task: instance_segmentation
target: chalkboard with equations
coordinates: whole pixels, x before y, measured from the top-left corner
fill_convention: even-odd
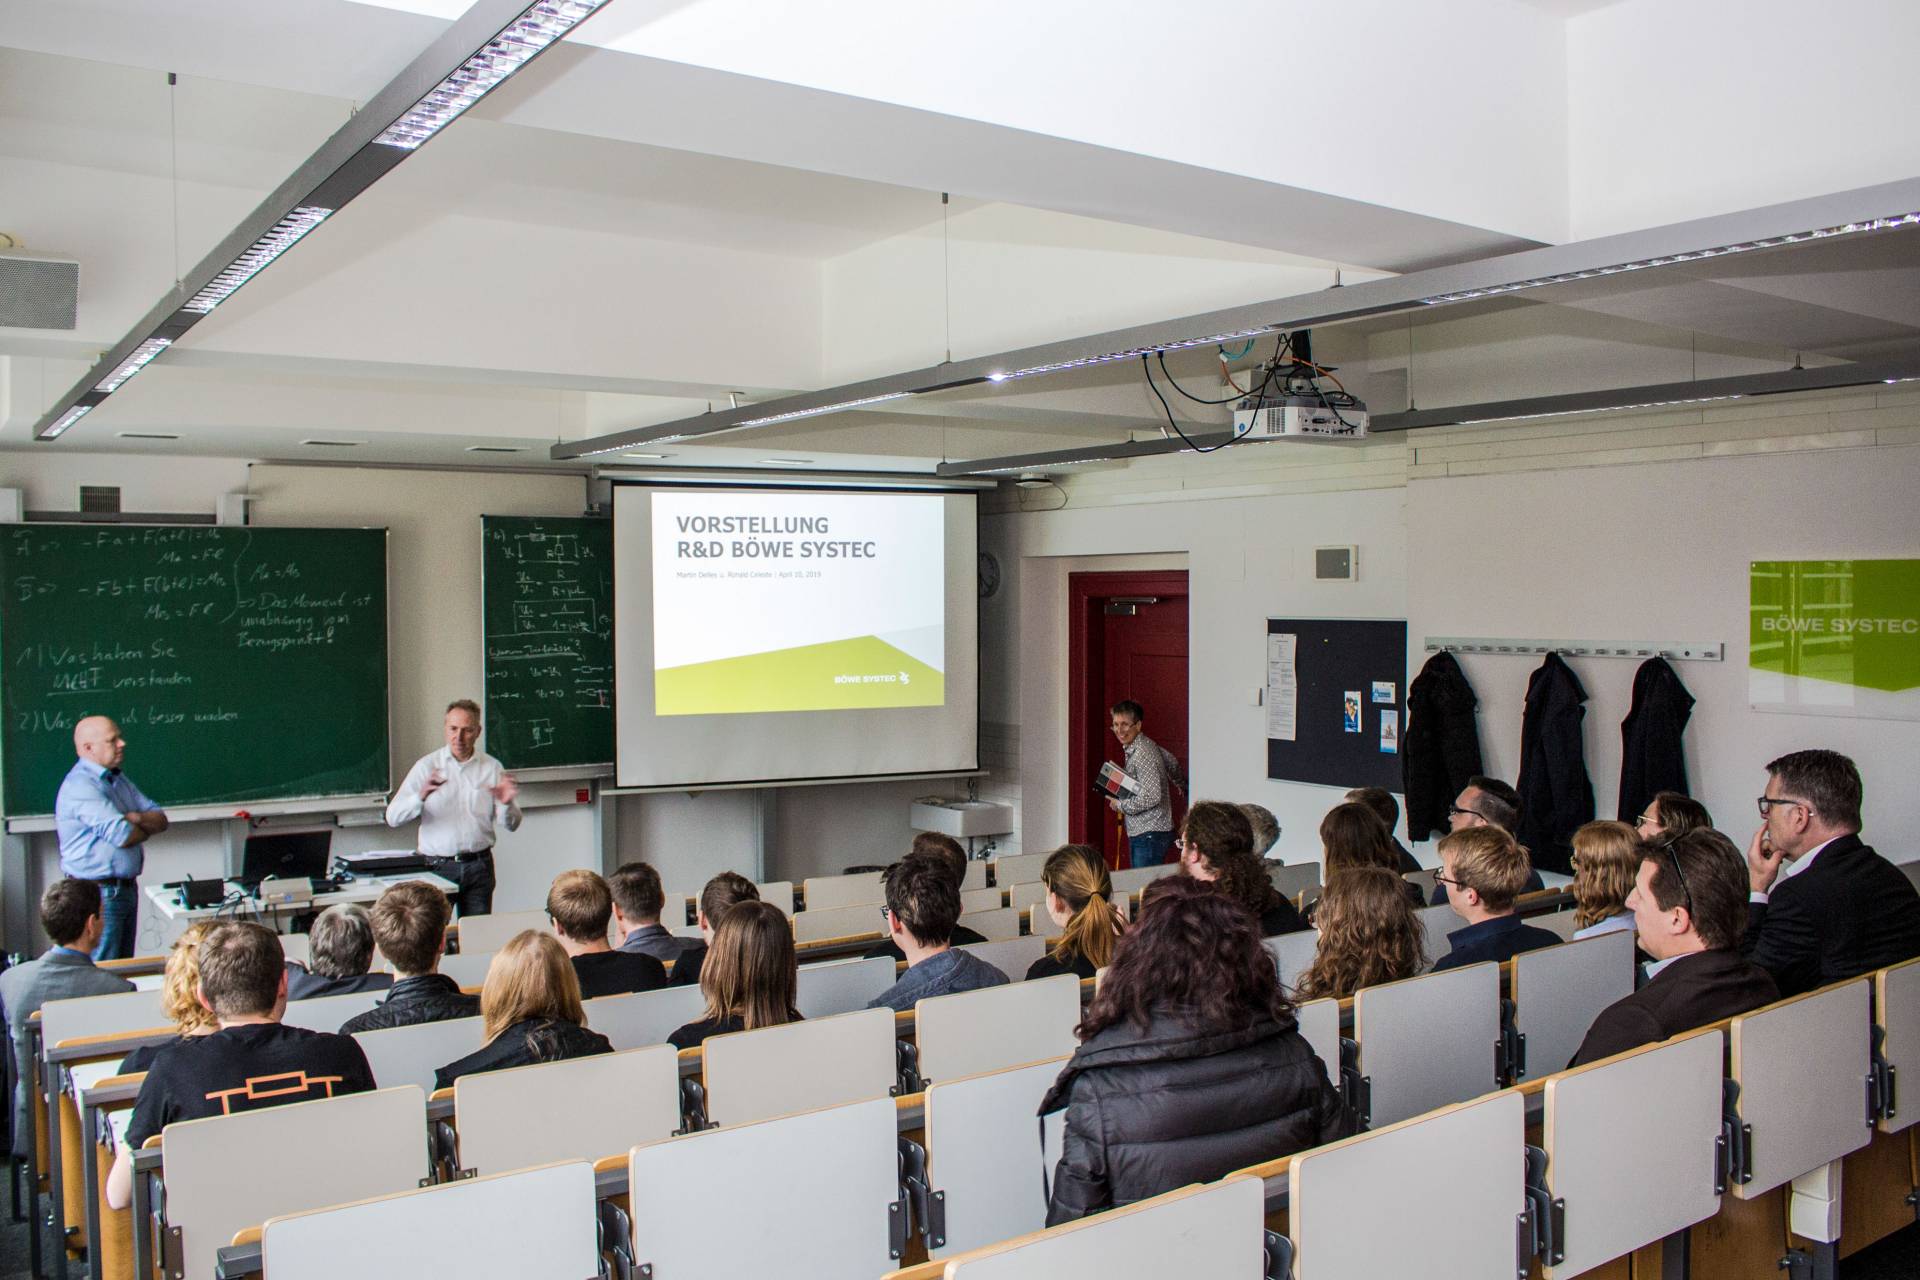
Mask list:
[[[104,713],[118,721],[128,742],[125,768],[147,794],[165,807],[368,794],[385,791],[389,781],[387,726],[388,654],[385,530],[29,524],[0,530],[0,799],[8,818],[50,814],[61,781],[74,763],[72,728],[81,716]]]
[[[485,742],[487,751],[511,769],[603,766],[613,761],[612,670],[612,521],[600,517],[484,517],[483,524],[482,610],[483,614]]]

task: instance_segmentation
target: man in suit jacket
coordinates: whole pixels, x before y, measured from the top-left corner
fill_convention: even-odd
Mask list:
[[[1745,922],[1746,876],[1741,853],[1724,835],[1711,829],[1697,829],[1668,840],[1642,843],[1635,885],[1625,901],[1634,915],[1640,948],[1653,957],[1648,984],[1604,1010],[1594,1021],[1571,1065],[1580,1065],[1665,1039],[1690,1029],[1764,1006],[1780,997],[1772,976],[1740,955],[1738,944]]]
[[[102,895],[98,882],[85,879],[64,879],[47,888],[39,906],[42,925],[54,945],[40,957],[0,973],[0,1003],[9,1029],[16,1070],[14,1106],[14,1154],[24,1156],[30,1153],[33,1130],[29,1085],[31,1048],[28,1020],[48,1001],[130,991],[134,989],[130,981],[96,967],[91,955],[103,934]]]
[[[1774,977],[1784,997],[1797,994],[1920,955],[1920,894],[1901,871],[1860,840],[1862,783],[1852,760],[1831,750],[1808,750],[1788,754],[1768,764],[1769,779],[1759,804],[1764,820],[1746,851],[1751,893],[1742,952]]]

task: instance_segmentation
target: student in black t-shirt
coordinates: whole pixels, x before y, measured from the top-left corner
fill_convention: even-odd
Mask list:
[[[730,908],[741,902],[760,900],[755,884],[737,872],[721,872],[708,881],[702,890],[696,910],[697,923],[701,934],[701,940],[688,946],[674,963],[669,986],[698,985],[704,962],[718,925]]]
[[[701,972],[700,985],[707,1002],[703,1017],[676,1030],[668,1039],[678,1050],[701,1044],[708,1036],[778,1025],[800,1020],[796,1005],[797,966],[791,926],[783,913],[770,903],[751,901],[730,907],[715,934]]]
[[[1041,880],[1047,890],[1045,909],[1052,920],[1064,930],[1048,952],[1033,963],[1025,976],[1029,980],[1069,973],[1090,979],[1111,961],[1117,935],[1123,926],[1111,900],[1113,890],[1109,871],[1101,855],[1090,846],[1069,844],[1053,852],[1042,867]]]
[[[122,1061],[116,1074],[124,1075],[144,1073],[159,1054],[185,1039],[205,1036],[219,1030],[219,1023],[211,1011],[198,999],[198,946],[216,925],[216,921],[198,921],[189,925],[175,941],[168,955],[164,972],[161,1003],[162,1010],[175,1026],[177,1033],[175,1040],[136,1047]]]
[[[482,991],[481,1006],[486,1043],[480,1049],[437,1070],[434,1089],[448,1088],[462,1075],[613,1052],[609,1039],[586,1028],[577,977],[561,944],[549,934],[526,929],[512,939],[492,959]]]
[[[219,1030],[201,1038],[180,1040],[153,1058],[137,1100],[128,1132],[128,1149],[119,1153],[109,1177],[107,1196],[110,1207],[123,1208],[132,1200],[132,1152],[176,1121],[215,1117],[286,1103],[317,1100],[374,1089],[374,1081],[363,1051],[350,1037],[281,1025],[286,1003],[285,958],[276,934],[254,923],[224,923],[212,930],[198,948],[198,997],[219,1020]]]
[[[966,853],[957,840],[942,833],[922,832],[916,834],[908,854],[908,858],[929,858],[948,870],[957,891],[963,891],[969,863]],[[898,943],[890,938],[862,954],[864,958],[888,957],[903,963],[907,958]],[[955,925],[950,940],[951,947],[986,941],[985,937],[973,929],[960,925]]]
[[[655,990],[667,986],[667,970],[658,958],[646,954],[613,950],[607,938],[614,900],[606,881],[593,871],[575,870],[562,873],[551,885],[546,907],[562,948],[570,958],[583,999]]]

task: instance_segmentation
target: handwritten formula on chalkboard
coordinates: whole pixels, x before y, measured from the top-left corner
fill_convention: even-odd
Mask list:
[[[485,655],[485,713],[487,750],[510,768],[600,765],[612,761],[612,540],[609,520],[588,518],[483,517],[483,624]]]
[[[73,759],[72,727],[84,715],[110,715],[129,741],[126,769],[155,800],[166,806],[381,792],[387,785],[386,533],[382,529],[20,525],[0,534],[0,755],[4,755],[4,802],[8,815],[46,814]]]

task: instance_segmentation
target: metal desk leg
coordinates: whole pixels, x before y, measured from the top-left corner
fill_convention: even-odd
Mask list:
[[[84,1201],[89,1276],[100,1276],[103,1267],[102,1228],[99,1207],[100,1194],[99,1145],[95,1135],[97,1124],[103,1113],[83,1102],[80,1107],[85,1196]]]
[[[136,1280],[154,1275],[153,1242],[151,1215],[151,1190],[148,1174],[137,1169],[133,1172],[131,1210],[133,1274]]]
[[[67,1261],[62,1178],[62,1140],[60,1131],[58,1072],[42,1060],[42,1076],[46,1089],[46,1109],[48,1130],[50,1215],[53,1226],[54,1254],[51,1271],[56,1280],[67,1280]]]

